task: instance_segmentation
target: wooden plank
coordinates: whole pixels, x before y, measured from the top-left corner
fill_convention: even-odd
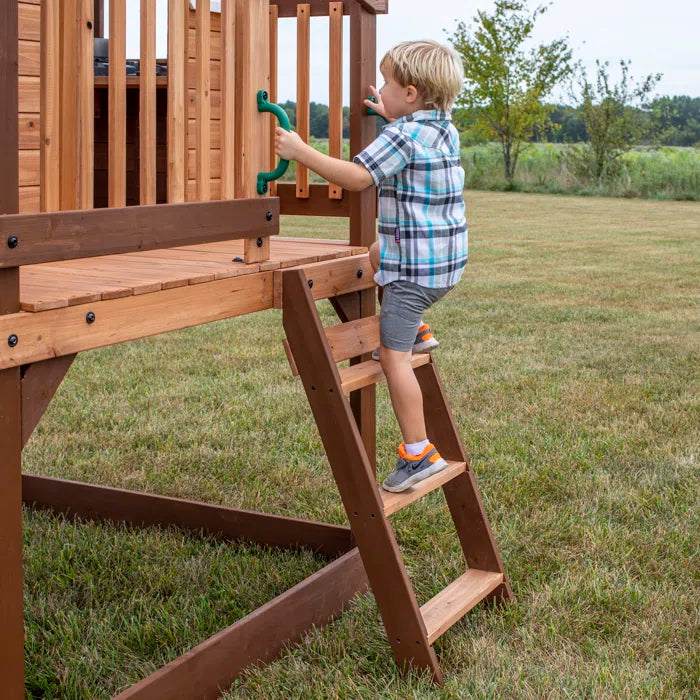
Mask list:
[[[308,3],[297,4],[297,89],[296,112],[296,131],[304,142],[308,144],[310,137],[310,7]],[[297,161],[296,168],[296,198],[308,198],[309,175],[308,168]]]
[[[197,98],[197,154],[196,163],[197,197],[199,201],[206,201],[210,199],[210,162],[211,158],[210,145],[210,92],[211,88],[209,71],[210,53],[210,36],[211,16],[209,0],[198,0],[196,10],[197,82],[196,88]]]
[[[368,11],[378,14],[386,14],[388,11],[388,0],[358,0],[358,4]],[[297,0],[275,0],[275,4],[279,6],[279,17],[296,17],[296,12]],[[329,0],[308,0],[311,16],[328,17],[328,10]],[[351,14],[351,6],[356,3],[354,2],[345,2],[343,11],[345,15]]]
[[[25,187],[19,188],[19,209],[20,213],[38,213],[40,210],[40,186],[35,186],[33,187]]]
[[[80,54],[80,59],[78,75],[79,87],[78,104],[80,137],[79,154],[79,173],[78,208],[87,209],[94,207],[94,118],[95,113],[94,100],[94,61],[93,0],[80,0],[81,4],[80,25],[78,33],[78,43]]]
[[[19,76],[19,112],[40,113],[41,96],[40,77]]]
[[[116,697],[115,700],[150,700],[157,698],[194,697],[205,700],[213,700],[220,697],[222,688],[228,687],[251,664],[270,662],[313,627],[320,628],[341,612],[345,602],[366,590],[366,577],[358,551],[353,549],[312,576],[198,646]]]
[[[109,55],[108,124],[108,202],[110,207],[122,207],[126,205],[126,43],[126,0],[109,0]]]
[[[356,541],[397,662],[400,667],[409,666],[425,669],[437,683],[442,683],[442,678],[435,654],[428,642],[420,612],[393,533],[383,513],[383,506],[377,489],[374,470],[370,464],[348,403],[342,393],[339,375],[328,346],[305,276],[300,269],[284,273],[283,327],[297,363],[301,378]]]
[[[357,291],[375,286],[372,276],[372,269],[367,254],[326,262],[321,262],[303,266],[303,271],[307,279],[312,282],[311,293],[314,300],[325,299],[339,294]],[[274,308],[282,308],[283,288],[283,273],[275,273]]]
[[[30,186],[36,186],[40,185],[41,179],[41,155],[39,150],[22,150],[18,152],[19,162],[19,187]]]
[[[269,134],[270,115],[259,113],[257,107],[257,91],[269,89],[269,0],[249,0],[236,3],[236,94],[235,155],[236,159],[234,192],[236,197],[249,197],[256,196],[257,173],[266,169],[269,161]],[[265,261],[270,257],[269,239],[264,237],[260,246],[256,237],[246,240],[244,256],[246,263]]]
[[[40,7],[36,4],[25,2],[15,2],[18,6],[18,36],[24,40],[41,41],[40,18]]]
[[[21,398],[20,367],[0,372],[0,501],[0,651],[0,674],[3,697],[9,700],[21,700],[25,697],[24,678],[23,575],[22,564],[22,521],[21,502],[17,500],[21,492]],[[18,189],[18,3],[14,0],[1,0],[0,5],[0,152],[4,160],[0,172],[0,214],[17,213],[19,204]],[[0,319],[20,309],[18,268],[0,270]]]
[[[37,313],[17,313],[0,316],[0,337],[18,336],[19,341],[13,349],[6,343],[0,344],[0,369],[11,367],[109,345],[271,308],[272,304],[272,272],[261,272],[212,282],[202,285],[184,286],[155,293],[97,302],[88,306],[76,306]],[[95,313],[95,321],[90,324],[86,323],[86,309]]]
[[[156,103],[156,0],[141,0],[140,13],[140,72],[139,113],[139,192],[141,205],[152,205],[156,203],[156,182],[157,178],[156,155],[156,126],[157,122]]]
[[[470,569],[421,607],[421,612],[428,634],[428,638],[431,644],[460,619],[470,610],[503,582],[503,574],[493,572]]]
[[[168,202],[172,203],[185,201],[186,176],[186,79],[186,44],[185,33],[188,9],[187,0],[168,0],[168,92],[167,123],[168,159],[167,182]]]
[[[384,507],[384,512],[386,516],[392,515],[427,494],[440,487],[466,470],[466,464],[463,462],[456,462],[448,461],[448,466],[441,471],[425,479],[414,486],[403,492],[395,493],[381,489],[380,493]]]
[[[41,73],[40,48],[40,42],[36,41],[32,41],[20,40],[18,48],[19,68],[19,76],[28,76],[39,77]]]
[[[269,40],[270,62],[270,78],[269,101],[277,104],[278,86],[278,5],[270,5],[269,10]],[[275,121],[271,121],[270,128],[270,172],[276,168],[277,158],[275,151],[275,129],[277,125]],[[270,196],[276,196],[277,192],[277,181],[273,181],[269,183]]]
[[[343,392],[347,394],[356,390],[379,383],[385,380],[384,374],[378,361],[371,360],[340,369],[340,374]],[[411,355],[411,365],[414,369],[430,362],[430,356],[425,353]]]
[[[340,159],[342,155],[343,107],[342,98],[343,76],[343,2],[329,2],[330,27],[329,50],[329,156]],[[342,188],[335,184],[329,182],[328,195],[329,199],[342,199]]]
[[[235,109],[236,48],[235,44],[236,24],[235,0],[223,0],[221,18],[221,41],[222,67],[221,82],[222,118],[220,124],[221,168],[221,199],[232,199],[235,195],[235,126],[236,122]],[[217,127],[212,124],[211,147],[215,148],[216,131]]]
[[[350,216],[350,198],[349,193],[341,190],[341,198],[329,200],[327,186],[320,184],[309,184],[309,197],[305,199],[296,198],[296,185],[292,183],[277,183],[277,195],[280,200],[280,212],[288,215],[346,217]]]
[[[275,198],[255,199],[145,206],[74,212],[0,216],[0,238],[5,241],[11,235],[17,235],[18,245],[12,249],[7,246],[0,246],[0,268],[168,247],[220,240],[237,239],[249,236],[252,230],[268,236],[279,232],[279,201]]]
[[[58,0],[45,0],[41,5],[41,72],[43,76],[41,83],[40,162],[40,206],[42,211],[56,211],[60,209],[60,179],[61,175],[60,156],[61,131],[60,127],[61,107],[60,60],[60,13]]]
[[[361,355],[370,353],[379,346],[379,316],[374,316],[358,319],[326,328],[325,333],[335,361],[340,362]]]
[[[25,149],[38,150],[41,148],[41,119],[39,113],[19,113],[18,124],[19,150]]]

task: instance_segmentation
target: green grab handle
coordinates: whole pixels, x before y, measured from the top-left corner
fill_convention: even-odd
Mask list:
[[[281,127],[287,131],[291,131],[289,120],[287,115],[283,108],[278,105],[268,101],[268,93],[264,89],[257,92],[257,103],[259,112],[269,112],[275,115],[279,121]],[[259,172],[257,176],[257,193],[264,196],[268,191],[268,182],[278,179],[284,175],[288,168],[289,164],[289,160],[280,159],[278,164],[274,171],[268,172]]]
[[[371,116],[376,116],[384,120],[385,121],[387,121],[386,118],[381,115],[379,115],[376,111],[371,108],[367,107],[367,114]],[[375,103],[377,103],[377,99],[373,96],[368,96],[368,98],[367,99]]]

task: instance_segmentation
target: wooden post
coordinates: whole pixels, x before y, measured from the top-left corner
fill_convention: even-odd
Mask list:
[[[236,94],[235,155],[236,159],[235,174],[235,198],[257,196],[256,185],[257,173],[267,169],[269,161],[268,142],[269,115],[257,112],[257,91],[269,89],[269,0],[247,0],[236,3]],[[244,256],[246,264],[268,260],[270,256],[269,237],[246,239],[244,243]]]
[[[343,107],[342,103],[343,71],[342,57],[343,49],[343,2],[329,2],[329,9],[330,18],[329,53],[329,156],[342,159]],[[328,195],[330,199],[342,199],[342,188],[335,184],[329,183]]]
[[[40,144],[40,207],[42,211],[55,211],[60,209],[60,112],[61,108],[60,59],[60,17],[59,0],[45,0],[41,3],[40,84],[41,93],[40,122],[41,139]]]
[[[308,144],[310,136],[310,4],[297,4],[297,89],[296,112],[296,131],[304,142]],[[309,198],[309,172],[307,167],[297,162],[296,167],[296,198]]]
[[[270,80],[269,99],[271,103],[277,103],[278,85],[278,13],[279,9],[277,5],[270,5],[270,26],[269,30],[270,34],[269,40],[270,50]],[[276,123],[271,121],[270,128],[270,170],[275,170],[277,159],[274,148]],[[277,196],[277,182],[273,181],[269,183],[270,196]]]
[[[167,143],[168,158],[167,169],[167,190],[169,203],[185,202],[187,153],[186,132],[186,63],[188,0],[168,0],[168,40]]]
[[[140,55],[140,79],[139,94],[140,104],[139,127],[139,172],[140,205],[156,204],[156,5],[155,0],[141,0]]]
[[[221,161],[222,199],[233,199],[235,195],[234,169],[235,165],[235,129],[236,119],[235,115],[236,65],[235,57],[236,49],[235,45],[236,21],[236,0],[222,0],[221,17]]]
[[[375,118],[367,115],[362,101],[369,95],[369,85],[376,81],[376,16],[365,9],[355,1],[350,8],[350,156],[356,155],[375,138]],[[376,237],[376,191],[373,186],[362,191],[350,193],[350,244],[370,247]],[[350,398],[352,409],[371,463],[376,466],[376,388],[372,386],[353,393]],[[374,288],[361,292],[361,317],[370,316],[376,314],[376,297]]]
[[[110,207],[121,207],[126,205],[126,0],[109,0],[109,69],[108,92],[108,203]]]
[[[20,367],[0,371],[0,675],[3,699],[20,700],[24,698],[24,651],[22,549],[21,468],[21,390]],[[3,163],[0,169],[0,214],[17,213],[19,207],[18,116],[18,4],[16,0],[0,0],[0,151],[3,155]],[[19,312],[19,268],[0,269],[0,315]],[[1,338],[0,342],[7,343],[10,338]]]
[[[210,4],[209,0],[197,0],[196,9],[196,152],[196,184],[197,200],[206,201],[210,199],[211,181],[210,104],[210,84],[211,24]]]

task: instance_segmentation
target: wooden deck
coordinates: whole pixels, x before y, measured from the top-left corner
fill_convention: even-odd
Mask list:
[[[368,248],[350,245],[346,242],[303,238],[282,238],[270,237],[271,259],[263,263],[246,264],[242,262],[243,252],[243,240],[237,240],[133,253],[24,266],[20,270],[20,293],[21,309],[26,312],[37,312],[148,293],[256,273],[298,266],[366,253]]]

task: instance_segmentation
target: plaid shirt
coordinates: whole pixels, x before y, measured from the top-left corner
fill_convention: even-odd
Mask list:
[[[445,112],[425,110],[412,113],[389,124],[378,138],[352,160],[366,167],[379,189],[378,237],[381,262],[374,279],[380,287],[396,280],[405,280],[430,288],[451,287],[457,283],[467,262],[468,237],[463,197],[464,171],[460,164],[459,135],[451,120],[451,115]]]

